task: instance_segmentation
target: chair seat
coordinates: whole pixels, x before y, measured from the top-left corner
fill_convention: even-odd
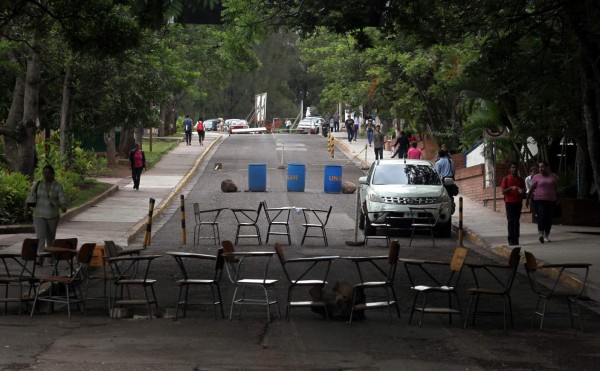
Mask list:
[[[411,226],[418,228],[432,228],[436,226],[435,224],[416,223],[415,223]]]
[[[154,279],[124,279],[122,280],[118,280],[114,283],[117,285],[152,285],[158,280]]]
[[[390,301],[371,302],[355,304],[354,309],[355,310],[364,310],[373,309],[384,308],[396,305],[396,301],[392,300]]]
[[[310,301],[292,301],[288,303],[288,305],[293,306],[301,307],[316,306],[324,306],[326,305],[325,302],[321,301],[312,301],[308,300]]]
[[[433,286],[417,285],[419,286],[414,286],[410,288],[416,291],[425,292],[431,291],[434,292],[450,292],[454,291],[454,287],[447,286],[431,287]]]
[[[278,281],[274,279],[265,279],[267,280],[259,279],[241,279],[235,282],[238,284],[255,285],[272,285],[274,284]]]
[[[323,285],[327,283],[326,281],[320,280],[313,279],[309,280],[292,280],[292,283],[295,285]]]
[[[307,227],[316,227],[320,228],[323,227],[322,224],[307,223],[303,223],[302,226]]]
[[[213,279],[184,279],[176,281],[177,284],[182,285],[192,285],[196,284],[203,285],[207,284],[216,283],[217,282]]]
[[[370,288],[377,287],[382,287],[387,285],[388,284],[384,281],[368,281],[370,282],[366,282],[360,283],[355,285],[355,287],[366,287]]]
[[[442,314],[459,314],[461,313],[457,310],[452,308],[440,307],[433,307],[419,308],[417,307],[413,309],[415,311],[427,313]]]

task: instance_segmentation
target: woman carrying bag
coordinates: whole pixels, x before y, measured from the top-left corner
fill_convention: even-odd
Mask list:
[[[43,252],[45,247],[53,246],[60,217],[60,211],[66,212],[65,196],[63,187],[55,178],[55,172],[52,166],[48,164],[43,169],[43,180],[39,180],[33,185],[29,196],[27,200],[29,206],[33,207],[33,222],[36,235],[38,239],[38,253]]]
[[[538,223],[539,243],[551,242],[549,236],[552,225],[552,221],[558,201],[558,198],[556,190],[558,181],[558,177],[551,172],[546,162],[539,162],[539,173],[533,177],[531,187],[527,197],[526,206],[529,207],[532,199],[535,203]]]

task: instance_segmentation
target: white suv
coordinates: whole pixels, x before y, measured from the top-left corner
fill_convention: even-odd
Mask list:
[[[394,227],[410,227],[412,220],[409,207],[426,207],[436,209],[437,215],[433,215],[438,220],[436,231],[439,237],[449,237],[451,233],[451,216],[453,212],[452,199],[448,194],[439,176],[430,162],[425,160],[378,160],[372,164],[366,176],[359,178],[360,206],[360,216],[359,227],[365,230],[365,234],[370,235],[375,233],[375,228],[370,224],[385,222],[387,216],[393,216]]]

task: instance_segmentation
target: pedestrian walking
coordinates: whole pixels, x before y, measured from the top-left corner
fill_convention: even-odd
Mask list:
[[[395,150],[393,154],[392,153],[392,158],[394,158],[397,154],[399,158],[406,158],[407,154],[410,144],[408,135],[403,131],[401,131],[394,144]]]
[[[370,118],[369,117],[366,121],[366,128],[368,143],[370,147],[372,146],[373,138],[375,130],[374,129],[373,124],[373,120]]]
[[[66,210],[65,196],[63,186],[55,178],[55,172],[51,164],[46,164],[43,169],[43,180],[39,180],[33,184],[30,194],[35,194],[36,204],[33,210],[33,222],[36,235],[38,242],[38,253],[44,252],[45,247],[53,246],[60,217],[60,209],[64,213]],[[40,258],[39,265],[42,261]]]
[[[132,179],[134,184],[133,187],[134,190],[139,190],[139,186],[141,178],[141,174],[143,170],[146,170],[146,161],[144,152],[142,151],[139,143],[136,143],[134,149],[131,151],[129,156],[130,166],[132,173]]]
[[[354,121],[352,118],[350,114],[348,114],[346,119],[345,124],[346,129],[349,143],[352,142],[354,135]]]
[[[558,200],[557,192],[556,190],[558,181],[558,177],[551,172],[546,162],[543,161],[538,164],[539,169],[539,173],[533,177],[530,191],[527,197],[526,207],[530,206],[530,200],[534,201],[537,214],[538,228],[539,239],[540,243],[551,242],[549,237],[552,225],[552,220]]]
[[[448,152],[448,150],[446,144],[442,144],[440,148],[440,150],[442,150],[446,152],[447,154]],[[439,155],[439,151],[437,155],[436,153],[435,163],[436,162],[440,159]]]
[[[336,112],[335,113],[333,116],[334,126],[335,132],[339,132],[339,123],[340,119],[339,114],[340,113]]]
[[[357,141],[357,137],[359,129],[359,117],[355,117],[354,120],[353,140],[356,142]]]
[[[199,144],[202,145],[205,138],[205,131],[203,121],[201,117],[198,120],[197,124],[196,122],[196,128],[199,139]]]
[[[191,119],[190,118],[189,114],[186,114],[183,123],[183,128],[185,136],[186,143],[187,145],[191,145],[192,130],[193,123]]]
[[[407,154],[407,158],[410,159],[421,159],[422,157],[422,150],[418,148],[417,147],[417,142],[415,141],[413,141],[411,147],[408,151]]]
[[[385,140],[385,136],[380,130],[380,126],[376,124],[375,128],[375,132],[373,136],[373,143],[375,154],[375,160],[382,159],[383,159],[383,151]]]
[[[523,199],[525,192],[525,180],[518,175],[518,165],[515,161],[510,164],[510,173],[502,179],[501,186],[505,204],[506,214],[508,225],[508,242],[509,246],[519,245],[520,227],[520,221]]]

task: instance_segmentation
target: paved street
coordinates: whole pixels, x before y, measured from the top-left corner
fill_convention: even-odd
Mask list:
[[[282,319],[266,323],[265,307],[247,307],[242,318],[235,316],[233,320],[213,320],[211,307],[191,307],[186,319],[144,319],[145,308],[136,308],[136,319],[109,319],[102,301],[90,302],[88,317],[75,313],[70,321],[63,310],[48,316],[42,312],[31,317],[8,314],[0,317],[3,339],[0,343],[0,365],[6,369],[192,369],[435,369],[589,369],[597,365],[600,325],[595,303],[587,303],[582,310],[585,333],[570,329],[568,319],[549,318],[543,331],[531,327],[531,313],[536,301],[521,266],[513,288],[514,328],[503,332],[501,317],[480,317],[476,326],[463,329],[457,316],[450,325],[446,316],[426,316],[423,328],[407,324],[413,297],[404,268],[400,263],[395,281],[402,317],[390,323],[386,310],[367,311],[365,320],[349,324],[342,320],[327,320],[305,308],[295,309],[289,322]],[[320,135],[255,135],[223,136],[209,132],[214,147],[182,144],[155,167],[143,175],[139,192],[134,191],[127,180],[113,180],[122,187],[117,193],[59,226],[59,237],[78,236],[81,242],[112,239],[133,248],[141,246],[141,238],[129,238],[145,227],[140,221],[147,212],[149,196],[155,198],[160,211],[153,225],[154,236],[147,252],[162,254],[168,251],[190,251],[214,254],[217,247],[204,243],[199,246],[192,245],[193,223],[192,203],[199,202],[202,209],[221,207],[255,207],[264,199],[270,207],[287,206],[318,208],[334,206],[327,232],[330,246],[325,248],[319,239],[312,239],[300,247],[302,215],[292,214],[291,247],[280,236],[259,247],[252,241],[242,242],[235,248],[240,251],[271,250],[275,241],[282,242],[288,257],[323,255],[387,255],[387,250],[380,241],[370,246],[348,246],[345,241],[354,241],[355,195],[323,193],[323,171],[325,165],[342,165],[344,179],[355,182],[362,173],[355,157],[365,143],[340,144],[333,159],[326,153],[326,140]],[[464,241],[469,249],[467,262],[506,262],[505,258],[495,253],[504,249],[504,218],[465,199],[465,225],[474,244]],[[407,235],[398,235],[401,258],[449,260],[457,243],[455,239],[438,239],[434,248],[427,236],[418,236],[409,248]],[[173,258],[163,255],[152,266],[160,306],[167,315],[177,302],[175,280],[181,277]],[[560,248],[572,243],[572,250],[598,244],[592,235],[568,234],[573,230],[557,226],[555,241],[542,247],[526,242],[523,247],[546,259],[561,259]],[[286,192],[287,169],[279,169],[283,147],[285,164],[297,162],[306,164],[306,192]],[[267,167],[267,192],[248,192],[248,163],[265,163]],[[334,262],[328,282],[357,283],[358,275],[351,261],[340,259]],[[286,286],[280,264],[273,259],[269,276],[279,279],[275,292],[283,315],[285,309]],[[235,218],[226,210],[220,220],[221,239],[235,239]],[[178,194],[186,195],[187,244],[182,246]],[[18,249],[25,234],[0,235],[0,245],[7,251]],[[468,302],[464,290],[474,285],[471,273],[465,269],[460,288],[463,309]],[[229,313],[233,287],[224,275],[222,284],[225,312]],[[220,182],[230,178],[238,185],[239,193],[221,193]],[[266,220],[261,216],[259,226],[265,240],[267,227]],[[591,261],[591,257],[573,255],[573,261]],[[174,191],[174,203],[162,204]],[[90,295],[100,293],[97,283],[90,290]],[[529,234],[530,226],[524,226],[524,233]],[[435,274],[446,273],[441,267]],[[196,166],[195,173],[186,172]]]

